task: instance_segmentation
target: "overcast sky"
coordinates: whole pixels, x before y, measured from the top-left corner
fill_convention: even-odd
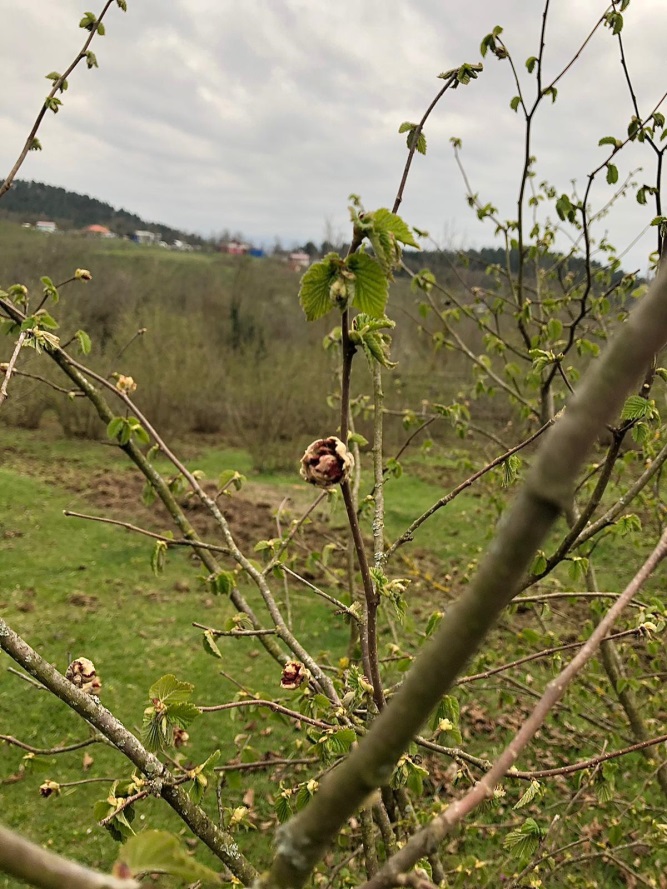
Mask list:
[[[537,53],[542,7],[540,0],[234,0],[127,0],[127,14],[113,6],[106,19],[107,36],[94,40],[100,70],[76,69],[58,115],[48,114],[40,135],[44,151],[31,153],[20,175],[91,195],[145,217],[206,235],[228,229],[270,246],[278,235],[284,244],[324,239],[326,230],[348,234],[347,196],[356,191],[367,208],[392,205],[405,158],[405,139],[396,132],[402,120],[418,120],[442,84],[436,75],[465,61],[480,62],[479,41],[496,25],[503,25],[503,35],[531,99],[535,88],[525,72],[524,59]],[[522,156],[523,120],[508,107],[515,90],[509,65],[487,55],[480,79],[445,96],[427,124],[428,156],[416,159],[401,211],[408,222],[429,231],[443,246],[468,247],[493,244],[493,226],[480,224],[466,205],[464,188],[449,141],[452,135],[463,139],[463,160],[473,189],[507,216],[514,212]],[[533,153],[538,157],[536,182],[548,179],[559,191],[568,191],[574,178],[582,191],[589,172],[608,155],[597,143],[602,135],[624,136],[633,109],[618,61],[618,44],[608,28],[593,37],[581,59],[560,83],[557,104],[544,103],[536,115]],[[43,75],[66,68],[86,35],[78,27],[83,0],[0,0],[0,179],[11,169],[49,86]],[[633,0],[624,15],[626,52],[642,115],[648,115],[667,89],[667,1]],[[575,53],[607,5],[597,0],[551,0],[546,38],[545,79],[551,79]],[[596,231],[626,249],[655,214],[628,197],[606,218]],[[640,146],[618,160],[621,179],[641,165],[637,180],[654,182],[653,152]],[[655,240],[653,228],[628,253],[623,264],[644,269]],[[602,177],[592,196],[597,208],[613,193]],[[97,13],[103,4],[88,0]]]

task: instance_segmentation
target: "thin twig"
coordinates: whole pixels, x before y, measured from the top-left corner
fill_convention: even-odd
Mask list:
[[[275,712],[289,717],[297,721],[305,723],[324,730],[329,730],[334,727],[332,724],[321,721],[305,715],[299,712],[283,706],[274,701],[258,699],[253,699],[229,702],[224,704],[207,706],[197,706],[201,712],[220,712],[234,709],[252,707],[265,707]]]
[[[74,60],[60,77],[54,81],[53,86],[39,112],[27,138],[23,148],[16,162],[0,187],[0,198],[10,189],[17,174],[33,145],[36,136],[47,110],[47,102],[55,97],[58,91],[76,67],[85,57],[91,43],[98,31],[99,26],[114,0],[107,0],[90,33]]]
[[[97,743],[106,743],[106,740],[100,736],[92,738],[66,746],[50,748],[37,748],[27,744],[9,735],[0,734],[0,740],[24,750],[35,755],[44,756],[48,756],[72,752]],[[45,690],[43,685],[38,686]]]
[[[18,338],[10,360],[7,365],[0,366],[0,372],[4,372],[4,377],[0,391],[0,406],[4,402],[7,396],[8,385],[18,359],[18,357],[27,335],[26,331],[21,331]]]

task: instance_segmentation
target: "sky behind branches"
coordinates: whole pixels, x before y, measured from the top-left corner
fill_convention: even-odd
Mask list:
[[[347,196],[357,192],[367,208],[392,205],[406,157],[405,137],[397,134],[402,121],[417,121],[442,85],[437,74],[466,62],[480,62],[480,39],[499,24],[530,101],[536,88],[523,63],[538,51],[542,6],[537,0],[469,0],[463,5],[434,0],[337,0],[336,4],[307,0],[128,0],[127,14],[112,6],[107,19],[107,35],[93,42],[100,70],[76,69],[58,115],[48,114],[40,135],[44,151],[31,153],[20,175],[94,196],[145,217],[207,236],[227,229],[270,247],[277,235],[285,245],[348,236]],[[400,210],[408,222],[426,230],[444,247],[470,247],[494,244],[494,225],[479,222],[465,202],[465,189],[449,139],[463,139],[462,159],[473,191],[498,208],[501,219],[514,216],[524,147],[522,118],[509,108],[516,91],[509,64],[487,55],[479,80],[446,94],[427,124],[428,155],[416,159]],[[598,31],[570,72],[559,82],[557,103],[544,102],[535,118],[532,152],[537,158],[535,185],[547,179],[559,192],[584,189],[588,174],[609,155],[598,143],[603,135],[624,138],[633,109],[619,62],[618,44],[608,28]],[[0,179],[10,170],[50,85],[43,76],[68,66],[86,36],[77,26],[85,9],[73,0],[0,0]],[[667,90],[667,58],[664,51],[667,5],[663,0],[633,0],[625,13],[624,46],[642,116],[648,116]],[[546,35],[544,82],[548,82],[571,60],[607,6],[596,0],[551,0]],[[630,247],[656,213],[653,204],[643,209],[628,195],[595,228],[594,235],[605,235],[625,254],[624,267],[646,270],[646,254],[655,247],[655,228]],[[631,174],[638,183],[655,182],[655,156],[647,146],[634,146],[618,158],[619,183]],[[592,192],[592,209],[600,209],[615,191],[599,175]]]

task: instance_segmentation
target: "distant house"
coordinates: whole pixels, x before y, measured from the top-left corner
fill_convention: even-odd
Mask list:
[[[42,220],[35,223],[35,230],[46,233],[55,233],[57,230],[57,226],[55,222],[51,221]]]
[[[310,257],[307,253],[298,251],[290,253],[288,259],[288,264],[291,270],[296,272],[308,269],[311,263]]]
[[[233,255],[244,255],[250,251],[250,245],[239,241],[230,241],[221,243],[219,248],[221,252]]]
[[[113,238],[115,236],[110,229],[102,225],[94,224],[87,226],[84,230],[84,234],[94,237],[107,238]]]
[[[158,244],[161,240],[161,234],[149,231],[135,231],[131,237],[131,240],[139,244]]]

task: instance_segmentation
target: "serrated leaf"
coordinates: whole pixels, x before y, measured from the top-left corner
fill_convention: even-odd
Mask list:
[[[383,317],[388,297],[388,281],[385,273],[377,261],[365,253],[356,253],[349,257],[346,263],[347,268],[354,274],[354,292],[353,305],[373,318]]]
[[[274,808],[277,819],[281,824],[286,822],[292,815],[292,809],[288,798],[282,794],[280,794],[275,801]]]
[[[134,877],[155,872],[166,873],[189,882],[199,881],[205,885],[220,885],[220,877],[216,872],[201,864],[191,857],[174,835],[165,831],[145,830],[132,837],[124,844],[113,869],[113,875],[126,873],[128,867]]]
[[[212,583],[213,594],[229,596],[233,591],[234,587],[234,576],[231,572],[225,571],[219,571],[214,577]]]
[[[176,702],[167,705],[166,713],[169,721],[175,723],[185,730],[201,713],[197,706],[188,702]]]
[[[202,643],[205,651],[212,656],[217,658],[222,659],[222,655],[211,631],[207,630],[203,633]]]
[[[189,701],[195,686],[188,682],[179,681],[173,674],[167,674],[152,685],[149,691],[149,698],[159,700],[164,704],[180,703]]]
[[[350,728],[346,728],[333,732],[327,739],[327,746],[331,753],[335,755],[342,755],[348,752],[352,744],[356,739],[356,734],[354,730]]]
[[[337,254],[329,254],[323,260],[312,264],[301,279],[299,294],[299,300],[308,321],[314,321],[325,315],[335,307],[330,297],[330,288],[340,269],[341,261]]]
[[[420,249],[418,244],[415,240],[410,229],[401,217],[385,208],[381,208],[373,212],[374,227],[376,231],[380,229],[391,232],[397,240],[402,243]]]
[[[542,786],[538,780],[532,780],[528,788],[513,807],[514,811],[520,809],[529,804],[542,793]]]
[[[511,850],[512,854],[520,858],[527,858],[535,853],[543,836],[543,832],[535,820],[529,817],[520,827],[509,832],[505,838],[503,845],[505,848]]]
[[[142,724],[141,737],[145,747],[152,753],[163,751],[167,743],[166,725],[162,718],[151,708],[147,708]]]
[[[647,399],[637,395],[631,395],[626,400],[621,412],[621,420],[632,420],[644,418],[651,413],[651,404]]]

